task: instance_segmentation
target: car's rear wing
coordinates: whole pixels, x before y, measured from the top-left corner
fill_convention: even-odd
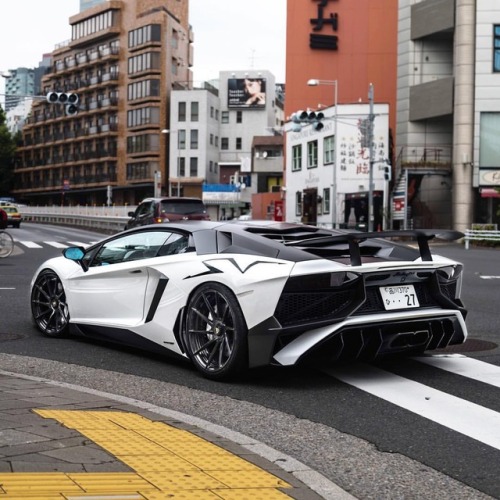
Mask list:
[[[323,246],[340,243],[347,243],[349,246],[349,252],[352,266],[360,266],[362,263],[360,247],[360,243],[370,239],[389,239],[394,238],[409,239],[416,239],[417,241],[422,261],[432,261],[432,255],[429,246],[429,241],[435,238],[448,241],[453,241],[464,237],[463,233],[453,230],[423,229],[421,230],[392,230],[376,232],[346,232],[342,234],[335,234],[313,238],[308,238],[297,241],[290,241],[286,242],[286,246],[306,246],[310,248]]]

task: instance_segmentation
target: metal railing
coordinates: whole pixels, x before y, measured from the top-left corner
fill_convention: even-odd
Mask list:
[[[19,206],[19,210],[22,215],[24,221],[30,222],[78,227],[83,227],[100,232],[113,234],[124,229],[126,223],[129,219],[128,213],[135,210],[136,206],[131,205],[125,206],[116,206],[113,205],[109,206]]]
[[[464,240],[465,244],[465,248],[467,251],[470,247],[470,242],[473,241],[492,242],[500,244],[500,231],[494,230],[485,230],[467,229],[464,233],[465,235]]]

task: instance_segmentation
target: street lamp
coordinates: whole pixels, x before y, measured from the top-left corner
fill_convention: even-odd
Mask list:
[[[338,103],[338,80],[331,80],[310,79],[306,82],[308,86],[334,85],[334,107],[335,105],[334,114],[334,157],[333,172],[332,201],[331,205],[332,207],[332,227],[334,230],[337,226],[337,150],[338,152],[337,143],[337,129],[338,109],[337,111]]]

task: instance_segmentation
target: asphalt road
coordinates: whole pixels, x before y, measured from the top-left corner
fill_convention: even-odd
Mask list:
[[[54,246],[95,241],[103,236],[76,229],[25,224],[19,229],[9,230],[17,241],[15,255],[0,261],[0,301],[1,305],[0,360],[2,368],[74,383],[147,401],[196,416],[243,433],[297,458],[359,498],[500,498],[500,478],[497,470],[500,459],[500,358],[497,305],[500,288],[500,251],[488,249],[465,249],[457,245],[433,246],[434,251],[461,261],[465,264],[464,301],[470,312],[467,319],[470,339],[455,358],[438,358],[446,367],[429,365],[427,359],[406,359],[376,366],[352,365],[325,371],[268,368],[254,371],[238,383],[216,383],[203,379],[187,362],[168,356],[159,356],[75,338],[54,340],[43,338],[31,324],[29,305],[29,283],[35,269],[44,259],[60,254],[61,249]],[[429,401],[430,411],[422,401]]]

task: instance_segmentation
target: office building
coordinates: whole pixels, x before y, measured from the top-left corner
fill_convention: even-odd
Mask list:
[[[60,44],[51,55],[52,63],[42,82],[42,95],[52,93],[73,94],[78,97],[77,110],[58,103],[51,104],[43,100],[34,103],[32,113],[24,128],[24,145],[20,150],[20,160],[15,171],[16,185],[13,195],[30,203],[96,205],[107,204],[111,190],[113,203],[134,205],[146,196],[152,195],[155,172],[161,172],[161,179],[168,179],[167,164],[167,138],[160,130],[169,129],[170,91],[175,82],[191,82],[192,36],[188,21],[188,1],[134,0],[125,2],[111,0],[97,5],[71,17],[72,39],[65,44]]]
[[[22,67],[14,69],[9,69],[7,75],[4,75],[5,81],[5,105],[4,110],[7,112],[13,109],[21,103],[21,101],[34,95],[34,79],[35,75],[33,69]]]

